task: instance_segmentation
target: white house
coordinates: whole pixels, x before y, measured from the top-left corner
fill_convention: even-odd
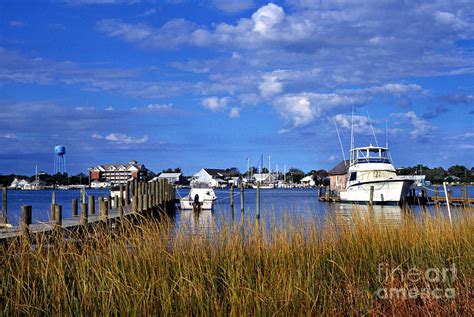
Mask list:
[[[177,184],[181,183],[182,175],[182,173],[161,173],[156,179],[160,180],[163,179],[172,184]]]
[[[22,179],[23,180],[17,180],[19,179],[15,178],[9,188],[14,189],[25,189],[29,184],[30,183],[26,180]]]
[[[42,190],[46,186],[46,182],[42,181],[43,180],[38,179],[24,186],[23,189],[30,190]]]
[[[301,179],[301,184],[306,187],[311,187],[315,186],[316,183],[315,182],[312,175],[309,175]]]
[[[223,169],[213,169],[203,168],[198,172],[193,175],[192,185],[200,183],[206,184],[211,187],[226,187],[227,183],[225,180],[229,177],[229,173]]]

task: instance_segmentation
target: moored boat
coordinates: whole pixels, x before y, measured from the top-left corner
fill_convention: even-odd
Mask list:
[[[340,192],[340,200],[343,202],[354,202],[358,203],[365,202],[370,202],[383,204],[392,203],[399,203],[404,199],[415,180],[412,178],[397,176],[396,171],[391,162],[388,147],[370,146],[366,147],[360,147],[351,149],[351,155],[346,184],[345,189]]]
[[[208,210],[212,209],[213,203],[217,198],[215,193],[212,188],[191,188],[189,193],[184,197],[180,198],[180,209],[194,209],[196,208]]]

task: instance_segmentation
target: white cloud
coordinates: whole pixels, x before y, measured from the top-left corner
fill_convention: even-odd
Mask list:
[[[112,143],[119,144],[133,145],[134,144],[141,144],[145,143],[149,140],[148,135],[144,135],[143,137],[135,137],[120,133],[111,133],[105,136],[103,136],[97,133],[93,133],[95,134],[92,134],[92,138],[106,140]]]
[[[270,3],[264,6],[263,6],[256,11],[252,16],[252,20],[254,24],[253,31],[257,32],[263,35],[269,33],[272,28],[277,24],[283,21],[285,14],[282,8],[272,3]]]
[[[105,108],[105,111],[110,111],[108,112],[113,111],[115,110],[112,106],[108,106],[110,107]]]
[[[370,135],[373,133],[372,128],[370,124],[370,120],[366,116],[354,115],[354,116],[339,114],[334,117],[334,119],[340,128],[350,130],[353,122],[354,133]],[[379,133],[381,130],[374,128],[375,133]]]
[[[227,107],[229,99],[228,97],[221,97],[223,98],[215,97],[209,97],[202,100],[202,106],[214,112],[225,109]]]
[[[286,96],[279,98],[274,102],[274,106],[282,117],[295,128],[303,126],[313,121],[319,114],[316,108],[312,105],[310,100],[310,96],[306,95],[298,95],[296,96]]]
[[[304,93],[300,94],[284,95],[275,99],[273,105],[281,116],[290,124],[295,128],[303,126],[310,123],[321,116],[322,113],[337,109],[364,104],[368,100],[363,96],[359,96],[341,95],[333,93],[323,94],[325,93]]]
[[[156,9],[152,8],[147,10],[146,10],[142,13],[137,16],[141,17],[146,17],[154,15],[158,12]]]
[[[405,113],[395,113],[391,114],[392,117],[403,120],[408,120],[411,124],[411,128],[410,137],[413,139],[418,139],[427,137],[431,136],[429,134],[432,132],[433,128],[428,122],[418,117],[414,111],[410,111]]]
[[[12,140],[17,139],[17,135],[13,133],[2,133],[4,134],[0,134],[0,138],[5,139]]]
[[[273,95],[281,93],[283,90],[283,85],[280,80],[286,72],[278,70],[273,72],[269,74],[266,74],[262,76],[262,82],[260,82],[259,87],[260,92],[263,97],[269,97]]]
[[[235,107],[231,108],[231,109],[229,113],[229,117],[232,118],[236,118],[240,117],[240,108],[236,107]]]

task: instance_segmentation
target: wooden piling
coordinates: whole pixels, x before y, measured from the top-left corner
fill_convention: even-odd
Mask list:
[[[107,221],[108,217],[108,213],[109,209],[108,207],[108,203],[104,202],[104,199],[101,197],[99,197],[99,205],[101,220],[103,221]]]
[[[135,193],[132,197],[132,199],[131,204],[132,202],[131,208],[131,212],[134,214],[138,212],[138,197]]]
[[[256,198],[256,216],[257,220],[260,219],[260,182],[257,182],[257,186],[256,193],[257,197]]]
[[[137,210],[140,214],[143,210],[143,197],[140,193],[139,195],[137,195]]]
[[[125,205],[127,205],[127,207],[130,203],[130,183],[128,180],[125,186],[125,197],[124,195]]]
[[[116,207],[118,208],[124,205],[124,188],[123,184],[120,184],[120,189],[119,202],[117,206]]]
[[[118,209],[119,205],[119,196],[114,196],[113,198],[113,202],[114,208]]]
[[[87,227],[88,219],[88,204],[86,203],[81,203],[80,208],[80,225],[85,227],[86,225]]]
[[[25,237],[29,237],[29,227],[32,222],[32,206],[30,205],[25,205],[21,207],[21,231],[23,236]]]
[[[56,227],[57,226],[61,226],[62,224],[62,205],[56,204],[54,204],[54,211],[55,215],[54,219]]]
[[[325,190],[325,194],[326,202],[329,202],[331,197],[330,196],[330,187],[328,186],[326,186]]]
[[[54,203],[53,202],[50,206],[50,221],[54,222],[55,220],[55,212],[56,204]]]
[[[374,191],[374,186],[370,186],[370,193],[369,204],[372,205],[373,205]]]
[[[2,222],[3,224],[7,224],[8,220],[7,213],[7,187],[3,187],[2,190]]]
[[[92,194],[90,197],[89,195],[89,203],[88,201],[89,212],[87,212],[91,215],[94,215],[95,213],[95,198]]]
[[[106,207],[108,210],[112,209],[112,198],[109,194],[109,196],[107,196]]]
[[[51,204],[56,204],[56,193],[54,190],[52,193],[52,199]]]
[[[434,199],[436,204],[439,204],[439,186],[436,186],[435,189],[435,197]]]
[[[231,211],[232,219],[234,218],[234,186],[232,183],[230,190],[230,207]]]
[[[104,208],[105,210],[105,205],[104,198],[102,197],[98,197],[99,211],[99,215],[103,215],[105,213]]]
[[[71,206],[71,213],[73,217],[79,216],[78,215],[78,200],[76,199],[72,199]]]
[[[244,202],[244,190],[243,183],[240,183],[240,197],[241,211],[242,215],[245,211]]]

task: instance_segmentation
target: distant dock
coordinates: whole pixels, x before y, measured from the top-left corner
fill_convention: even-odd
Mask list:
[[[4,240],[21,236],[27,236],[52,232],[59,229],[74,231],[81,228],[84,229],[99,224],[111,224],[130,217],[149,214],[156,212],[168,212],[174,210],[175,200],[175,187],[164,180],[159,180],[151,182],[141,182],[135,181],[120,185],[120,189],[118,195],[103,197],[98,197],[98,207],[96,211],[95,197],[90,195],[86,197],[85,193],[76,199],[72,199],[71,203],[72,211],[72,218],[62,218],[62,206],[56,203],[55,192],[53,192],[52,197],[50,213],[50,221],[41,223],[36,223],[32,224],[32,215],[33,211],[31,205],[25,205],[21,207],[21,220],[19,226],[10,226],[7,222],[8,217],[7,204],[7,189],[3,187],[2,194],[2,217],[0,227],[0,240]]]
[[[474,197],[469,197],[468,192],[466,187],[461,188],[461,197],[452,197],[452,191],[448,189],[448,198],[446,201],[446,196],[444,195],[444,191],[440,190],[439,185],[433,189],[429,189],[432,193],[430,196],[427,192],[427,188],[422,187],[418,196],[415,189],[411,189],[405,199],[405,203],[411,205],[442,204],[446,204],[448,199],[450,205],[463,205],[465,206],[474,205]],[[341,202],[340,195],[336,192],[330,190],[329,186],[325,187],[320,187],[318,191],[318,200],[324,202]],[[368,203],[371,204],[370,200]]]

